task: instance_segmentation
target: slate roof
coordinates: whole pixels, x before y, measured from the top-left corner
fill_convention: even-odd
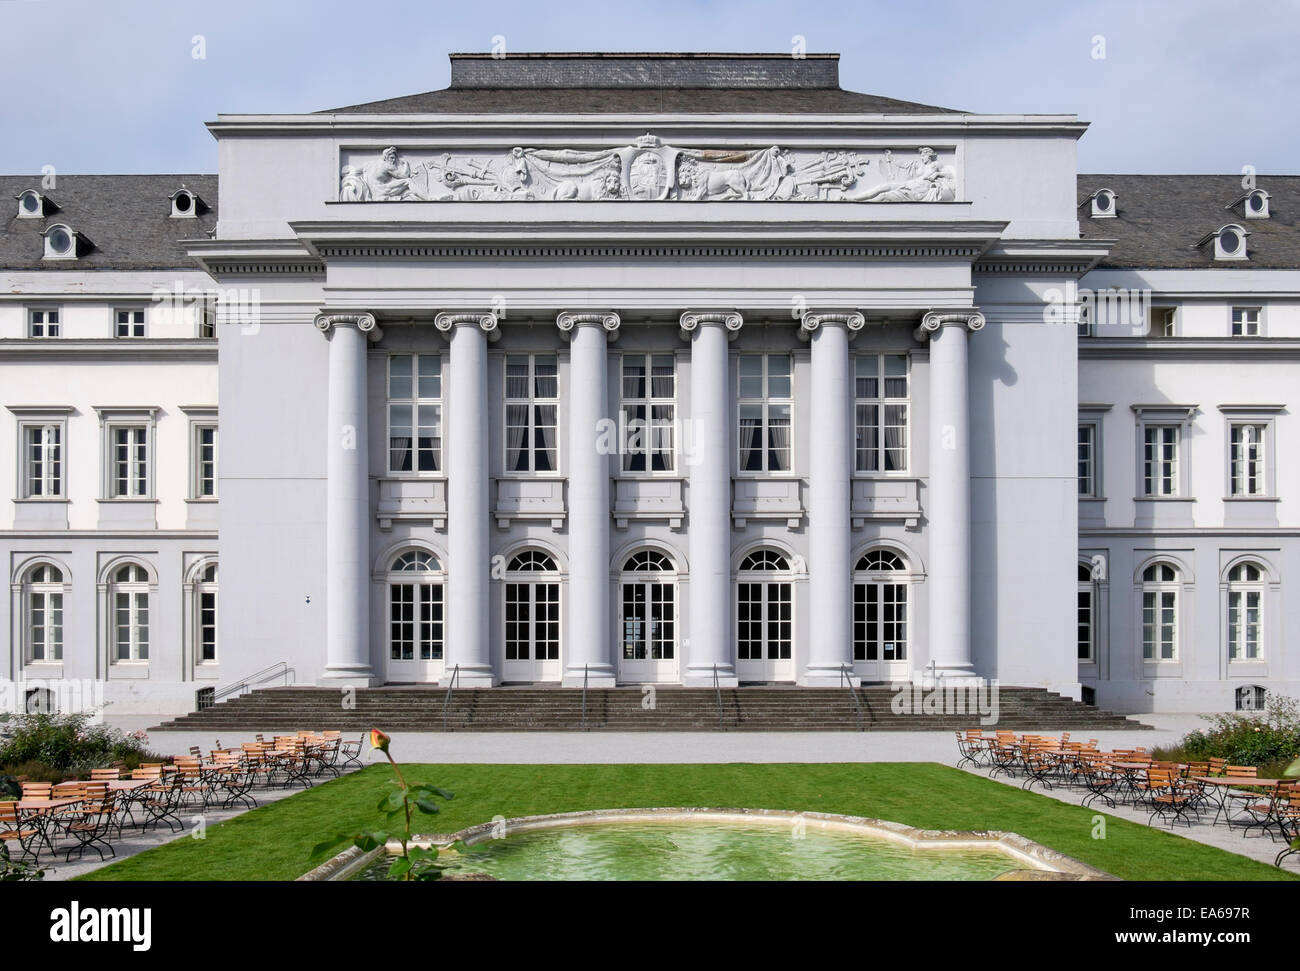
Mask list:
[[[196,264],[187,254],[181,240],[204,238],[216,228],[219,178],[215,175],[59,175],[55,187],[47,191],[41,189],[42,176],[0,175],[0,268],[11,270],[116,270],[197,269]],[[61,222],[85,237],[93,247],[76,260],[43,260],[43,230]],[[16,198],[26,189],[34,189],[59,208],[40,219],[19,218]],[[194,192],[205,206],[194,219],[171,217],[171,194],[183,186]]]
[[[1256,175],[1256,187],[1269,193],[1269,219],[1246,219],[1240,204],[1231,209],[1246,193],[1239,175],[1081,175],[1077,177],[1080,231],[1084,238],[1115,240],[1108,255],[1098,266],[1132,268],[1210,268],[1219,269],[1300,268],[1300,176]],[[1196,249],[1200,238],[1234,222],[1247,230],[1247,261],[1213,259],[1213,243]],[[1109,188],[1116,193],[1116,218],[1091,218],[1090,198],[1100,188]]]
[[[556,53],[512,53],[499,57],[478,53],[451,53],[451,84],[445,89],[342,107],[319,113],[592,114],[733,113],[919,114],[960,113],[949,109],[844,90],[838,84],[838,54],[809,54],[799,59],[784,53],[713,53],[562,52]]]

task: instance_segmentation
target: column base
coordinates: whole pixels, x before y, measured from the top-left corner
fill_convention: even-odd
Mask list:
[[[681,685],[691,687],[714,687],[714,668],[711,664],[706,667],[693,667],[688,665],[681,679]],[[725,666],[718,664],[717,669],[717,685],[722,688],[733,688],[738,687],[738,679],[733,667],[729,664]]]
[[[491,665],[479,665],[467,666],[459,665],[456,681],[456,688],[471,688],[494,687],[499,683],[496,673]],[[438,682],[439,687],[447,687],[450,683],[453,676],[453,670],[446,670]]]
[[[853,672],[852,665],[848,668],[847,679],[843,668],[835,666],[808,665],[797,679],[796,683],[802,686],[815,687],[845,687],[850,684],[854,687],[860,686],[861,678]]]
[[[977,675],[972,663],[952,663],[937,665],[932,670],[935,687],[954,687],[984,684],[984,679]],[[929,671],[923,673],[929,675]]]
[[[587,665],[585,671],[582,667],[568,668],[564,671],[561,683],[562,687],[575,688],[583,687],[585,678],[587,686],[591,688],[610,688],[616,686],[616,672],[611,664],[599,664],[597,665]]]
[[[328,666],[318,681],[319,686],[330,687],[371,687],[376,685],[378,681],[369,665],[359,665],[357,666]]]

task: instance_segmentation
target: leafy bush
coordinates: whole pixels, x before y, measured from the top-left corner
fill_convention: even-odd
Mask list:
[[[37,772],[69,774],[83,774],[95,767],[134,763],[149,759],[145,745],[148,737],[142,732],[128,733],[102,724],[91,724],[89,713],[69,714],[31,714],[18,716],[11,724],[11,732],[0,744],[0,766],[11,767],[10,775],[28,774],[29,781],[37,781],[31,773]],[[53,778],[39,781],[59,781]]]
[[[43,879],[45,871],[32,863],[12,860],[7,846],[0,840],[0,882],[24,882],[37,881]]]
[[[1175,748],[1157,751],[1161,757],[1182,761],[1203,761],[1213,757],[1226,759],[1229,764],[1250,765],[1271,768],[1289,763],[1300,754],[1300,706],[1294,698],[1271,693],[1263,713],[1225,713],[1206,716],[1210,723],[1209,728],[1191,732]]]

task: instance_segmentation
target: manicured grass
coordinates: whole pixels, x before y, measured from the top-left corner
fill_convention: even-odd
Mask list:
[[[403,768],[408,781],[437,784],[457,794],[439,816],[422,817],[422,832],[449,832],[494,818],[589,809],[670,806],[738,807],[830,812],[888,819],[925,829],[1010,830],[1121,877],[1148,880],[1233,880],[1296,879],[1290,873],[1168,833],[1107,816],[1105,839],[1093,839],[1095,811],[1066,804],[950,768],[928,763],[832,764],[617,765],[414,765]],[[317,862],[308,858],[313,845],[333,834],[383,828],[376,805],[392,772],[387,766],[374,766],[209,828],[205,840],[181,839],[87,875],[90,880],[284,880],[296,878]]]

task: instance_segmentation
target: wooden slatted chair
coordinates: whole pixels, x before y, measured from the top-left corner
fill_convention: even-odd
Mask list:
[[[1191,798],[1176,770],[1151,768],[1147,770],[1148,803],[1151,807],[1152,811],[1148,819],[1148,826],[1157,815],[1168,822],[1171,827],[1175,821],[1182,820],[1190,829],[1191,823],[1186,814],[1191,810]]]

